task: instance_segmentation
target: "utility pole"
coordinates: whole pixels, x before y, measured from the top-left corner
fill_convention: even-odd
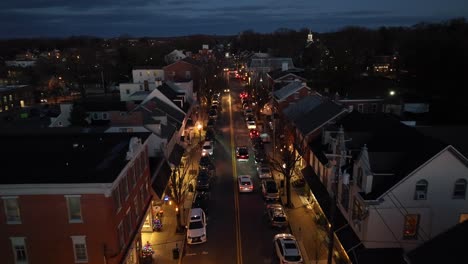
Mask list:
[[[345,163],[345,159],[353,157],[346,154],[346,147],[345,142],[344,131],[342,126],[340,126],[338,133],[334,141],[336,142],[335,147],[334,154],[327,154],[328,157],[334,157],[335,162],[334,179],[334,183],[332,186],[331,200],[330,211],[330,226],[328,236],[329,240],[328,249],[328,254],[327,263],[332,264],[333,251],[334,245],[334,227],[335,225],[334,220],[334,216],[336,208],[337,198],[338,193],[339,181],[342,177],[342,173],[341,169],[342,163]]]

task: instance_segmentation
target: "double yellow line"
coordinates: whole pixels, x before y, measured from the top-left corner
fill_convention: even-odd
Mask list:
[[[241,233],[240,230],[240,219],[239,204],[237,186],[237,167],[235,151],[234,133],[233,123],[232,110],[232,99],[230,94],[228,98],[229,104],[230,130],[231,155],[233,172],[234,188],[233,187],[234,193],[235,217],[235,227],[236,237],[237,259],[237,264],[243,264],[242,257]]]

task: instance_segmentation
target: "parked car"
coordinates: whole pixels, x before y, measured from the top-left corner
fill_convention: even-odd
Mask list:
[[[203,156],[200,158],[199,165],[200,169],[203,170],[213,170],[214,168],[214,166],[212,162],[210,157],[208,156]]]
[[[267,204],[265,213],[271,226],[275,227],[284,228],[288,226],[288,221],[287,216],[282,205],[278,203],[274,203],[272,204]]]
[[[246,146],[240,146],[236,148],[236,157],[237,161],[243,162],[247,162],[249,160],[249,156],[248,149]]]
[[[288,234],[282,233],[284,234],[279,234],[275,235],[273,240],[275,251],[280,263],[289,264],[303,264],[303,259],[297,241],[292,234]]]
[[[261,150],[258,150],[254,152],[254,159],[255,163],[263,163],[267,161],[267,157],[265,152],[262,148]]]
[[[187,243],[190,244],[198,244],[203,243],[207,241],[206,224],[207,226],[206,220],[206,216],[204,212],[201,208],[191,208],[189,214],[187,230]]]
[[[210,193],[206,191],[196,191],[194,195],[194,198],[192,204],[192,208],[200,208],[206,213],[208,213],[208,203],[210,199]]]
[[[208,113],[209,118],[212,119],[217,119],[218,117],[218,115],[217,110],[211,109],[210,109]]]
[[[265,179],[267,180],[263,180],[261,184],[262,192],[264,199],[268,201],[269,200],[279,200],[280,196],[279,195],[279,190],[276,181],[273,179]]]
[[[196,186],[196,190],[199,191],[209,191],[210,189],[211,176],[208,170],[200,170],[198,175],[197,177]]]
[[[213,143],[214,145],[215,139],[215,131],[214,133],[213,129],[208,129],[206,132],[205,137],[205,141],[209,141]]]
[[[202,146],[202,156],[208,155],[212,156],[214,152],[213,145],[211,141],[205,141]]]
[[[215,125],[215,120],[210,118],[207,123],[207,129],[214,129]]]
[[[269,166],[265,164],[261,164],[261,165],[257,167],[257,172],[260,179],[274,178],[273,177],[273,175]]]
[[[238,182],[239,192],[253,192],[254,186],[253,188],[253,183],[251,177],[248,175],[239,175],[238,178]]]

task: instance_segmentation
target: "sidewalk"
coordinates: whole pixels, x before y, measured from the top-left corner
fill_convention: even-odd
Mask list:
[[[291,198],[292,208],[286,208],[286,212],[289,222],[289,228],[297,240],[304,259],[304,263],[309,264],[326,264],[327,262],[328,251],[327,244],[327,233],[316,225],[316,215],[305,193],[304,188],[296,188],[291,185]],[[286,187],[281,189],[281,199],[283,205],[287,203]],[[280,182],[281,174],[275,171],[273,173],[275,181]],[[272,144],[265,144],[266,151],[271,154],[272,152]]]
[[[183,244],[185,240],[185,233],[176,233],[176,229],[177,223],[175,207],[173,205],[169,205],[169,203],[163,203],[162,208],[164,212],[164,216],[162,218],[162,222],[163,226],[161,231],[157,232],[148,233],[144,232],[142,234],[142,243],[145,244],[147,240],[151,243],[153,248],[155,252],[153,255],[153,264],[175,264],[181,261]],[[178,246],[180,252],[179,259],[173,259],[173,255],[172,250]]]

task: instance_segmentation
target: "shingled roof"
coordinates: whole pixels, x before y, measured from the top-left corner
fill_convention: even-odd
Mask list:
[[[289,83],[280,89],[273,92],[273,93],[275,100],[280,101],[282,101],[296,92],[305,87],[306,89],[310,90],[310,89],[307,85],[303,83],[298,81],[294,81],[294,82]]]
[[[314,109],[320,105],[326,99],[319,95],[312,95],[305,97],[295,102],[295,104],[291,104],[283,110],[283,114],[290,120],[294,120],[304,114]]]
[[[325,125],[332,120],[348,112],[348,110],[332,101],[326,100],[315,108],[300,116],[293,121],[293,122],[303,135],[308,135],[321,127]]]
[[[296,68],[292,68],[284,71],[282,69],[278,69],[268,72],[268,75],[274,80],[276,80],[284,77],[288,75],[294,75],[302,79],[303,80],[305,80],[304,76],[305,74],[303,69]]]

